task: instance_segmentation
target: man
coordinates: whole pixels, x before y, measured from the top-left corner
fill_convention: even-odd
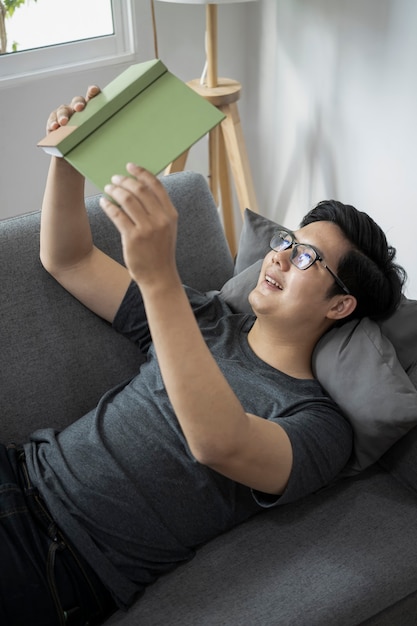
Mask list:
[[[22,450],[1,448],[0,472],[8,501],[2,527],[1,617],[7,624],[66,624],[100,623],[115,606],[126,608],[158,576],[191,557],[198,546],[267,507],[292,501],[322,487],[337,476],[349,458],[352,445],[351,428],[339,410],[314,379],[310,362],[315,343],[330,327],[351,317],[360,306],[361,315],[391,313],[401,295],[402,275],[380,229],[365,215],[336,203],[324,203],[305,218],[303,227],[294,233],[283,230],[275,235],[250,300],[255,316],[234,315],[218,297],[208,298],[182,285],[175,263],[177,213],[160,181],[135,164],[127,164],[127,174],[116,173],[105,190],[116,203],[103,198],[100,205],[121,233],[126,268],[94,247],[84,205],[83,179],[64,159],[52,159],[42,210],[41,259],[45,268],[76,298],[139,344],[149,357],[135,379],[105,394],[97,408],[60,433],[47,429],[36,432]],[[97,91],[94,87],[87,95],[55,110],[48,119],[48,131],[66,123],[74,110],[80,110]],[[342,231],[341,213],[350,215]]]

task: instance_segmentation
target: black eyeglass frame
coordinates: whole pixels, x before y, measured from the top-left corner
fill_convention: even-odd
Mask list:
[[[326,268],[340,288],[348,295],[352,295],[350,291],[340,278],[337,275],[326,263],[315,247],[310,244],[305,244],[296,241],[294,233],[282,227],[275,232],[270,241],[270,247],[272,251],[279,252],[293,248],[292,254],[290,257],[290,262],[299,270],[304,271],[312,266],[318,261]],[[294,261],[297,249],[300,245],[313,251],[314,255],[313,261],[305,267],[299,267]],[[286,245],[278,249],[272,245],[273,241],[276,236],[280,236],[280,240]],[[285,234],[285,238],[281,237],[280,233]]]

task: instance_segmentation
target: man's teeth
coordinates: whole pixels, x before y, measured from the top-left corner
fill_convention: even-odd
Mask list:
[[[270,284],[276,287],[281,290],[282,290],[282,286],[276,281],[271,277],[268,275],[266,275],[265,278],[266,281]]]

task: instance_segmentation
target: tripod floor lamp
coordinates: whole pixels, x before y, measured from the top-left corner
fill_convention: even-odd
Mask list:
[[[246,207],[256,212],[257,205],[253,183],[237,105],[241,91],[241,83],[231,79],[218,77],[217,66],[217,4],[253,1],[251,0],[219,0],[215,3],[205,0],[159,0],[166,2],[206,5],[206,63],[202,78],[189,81],[189,86],[223,112],[226,116],[223,122],[209,133],[209,184],[216,203],[221,207],[225,233],[233,255],[236,251],[236,240],[230,171],[233,177],[237,198],[242,215]],[[188,151],[182,155],[167,168],[166,173],[170,173],[183,170],[187,161]]]

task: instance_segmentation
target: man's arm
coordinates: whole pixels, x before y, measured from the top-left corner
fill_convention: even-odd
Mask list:
[[[91,232],[84,202],[84,178],[62,158],[53,157],[51,161],[42,205],[40,259],[46,270],[68,291],[94,312],[107,320],[112,322],[130,281],[130,276],[125,268],[96,248],[93,244]],[[95,86],[88,90],[87,98],[75,97],[70,105],[63,105],[50,114],[47,124],[47,132],[66,124],[75,110],[81,110],[89,99],[99,91]]]
[[[292,465],[292,449],[288,436],[279,425],[246,413],[209,351],[202,336],[180,280],[175,261],[177,214],[162,184],[153,175],[129,163],[127,168],[132,177],[118,176],[112,178],[113,184],[105,189],[120,204],[122,210],[103,198],[100,203],[121,233],[125,261],[132,277],[141,289],[149,326],[167,391],[190,448],[197,460],[232,479],[264,492],[278,494],[283,492],[288,481]]]

